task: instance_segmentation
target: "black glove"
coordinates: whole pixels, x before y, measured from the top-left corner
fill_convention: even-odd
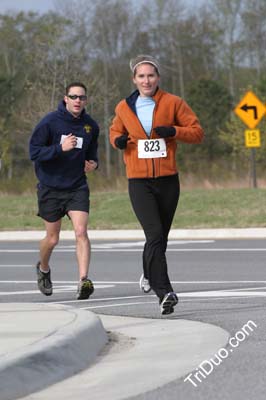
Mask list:
[[[176,132],[174,127],[159,126],[159,127],[154,128],[154,130],[158,136],[160,136],[162,138],[171,137],[175,136]]]
[[[116,138],[115,141],[115,146],[120,149],[122,150],[126,148],[127,146],[127,141],[131,139],[126,134],[122,134],[122,135]]]

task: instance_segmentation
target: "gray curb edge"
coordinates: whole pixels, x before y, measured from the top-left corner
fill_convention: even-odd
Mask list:
[[[6,400],[13,400],[23,397],[68,377],[69,377],[85,368],[94,361],[97,355],[107,342],[108,338],[100,318],[91,312],[66,306],[56,305],[48,305],[73,314],[73,322],[62,327],[40,340],[13,353],[7,354],[0,362],[1,399]]]
[[[172,229],[169,234],[169,239],[180,240],[205,239],[266,239],[266,228],[220,228],[218,229]],[[89,238],[95,240],[146,240],[142,230],[88,230]],[[45,235],[45,231],[0,231],[0,241],[37,241],[42,239]],[[74,231],[61,231],[60,236],[60,240],[75,240]]]

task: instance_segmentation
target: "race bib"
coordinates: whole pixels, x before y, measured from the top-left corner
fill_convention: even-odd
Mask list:
[[[76,137],[77,141],[77,143],[75,147],[76,148],[80,148],[81,150],[83,142],[83,138],[81,137]],[[66,135],[61,135],[60,145],[61,143],[62,145],[63,140],[68,136]]]
[[[159,158],[166,157],[167,155],[166,147],[166,143],[164,139],[163,138],[160,138],[156,139],[138,140],[138,158]]]

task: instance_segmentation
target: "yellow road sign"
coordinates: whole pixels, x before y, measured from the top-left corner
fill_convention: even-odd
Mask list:
[[[260,121],[265,114],[266,113],[266,109],[265,105],[261,102],[253,92],[249,91],[248,91],[239,103],[234,110],[236,114],[250,129],[254,129]]]
[[[245,130],[245,143],[246,147],[260,147],[261,145],[260,134],[260,130]]]

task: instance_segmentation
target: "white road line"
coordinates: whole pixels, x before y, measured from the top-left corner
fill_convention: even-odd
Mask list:
[[[119,300],[132,299],[152,297],[157,297],[154,295],[138,295],[136,296],[131,296],[115,297],[97,298],[90,298],[89,301],[97,302],[114,301]],[[63,302],[65,303],[82,302],[84,302],[84,300],[67,300]],[[53,304],[58,304],[63,303],[59,301],[55,301],[57,302],[53,302]]]
[[[66,304],[76,302],[83,302],[87,300],[65,300],[67,301],[53,302],[50,303],[54,304]],[[179,295],[179,303],[182,301],[182,303],[187,302],[192,302],[195,300],[192,298],[182,298],[182,300],[181,299]],[[150,304],[157,303],[157,301],[151,302],[148,301],[144,302],[130,303],[126,303],[126,304],[130,305],[131,304]],[[91,302],[89,303],[96,302],[96,300],[105,301],[105,299],[95,299],[91,298],[87,301]],[[216,300],[224,300],[224,297],[212,297],[211,301]],[[197,298],[197,302],[200,301],[206,301],[206,298]],[[241,296],[241,298],[247,298],[250,296]],[[230,297],[229,295],[227,298],[231,298],[231,299],[235,298],[234,296]],[[105,308],[105,305],[102,305],[98,307]],[[122,305],[125,303],[119,303],[117,306]],[[92,308],[94,308],[95,307],[93,306],[89,306]],[[155,294],[154,297],[156,297]],[[95,306],[96,307],[97,307],[99,306]]]
[[[36,253],[40,251],[37,249],[0,249],[0,253]]]
[[[266,283],[266,280],[204,280],[198,281],[192,280],[194,281],[170,281],[174,284],[197,284],[195,285],[202,284],[215,284],[244,283],[249,284],[249,283],[253,284],[258,283]],[[106,284],[110,285],[112,284],[117,285],[132,284],[139,285],[139,281],[99,281],[93,280],[94,285],[95,284]],[[1,279],[0,284],[11,283],[17,284],[22,283],[36,283],[36,280],[27,280],[23,281],[19,280],[2,280]],[[77,280],[70,281],[60,280],[53,281],[54,284],[73,284],[77,283]]]
[[[234,290],[241,291],[246,291],[266,289],[266,286],[262,286],[260,287],[256,287],[252,288],[248,287],[246,288],[228,289],[224,289],[225,291],[229,291],[229,292],[233,290],[234,292]]]
[[[180,295],[179,297],[179,302],[178,304],[186,302],[194,302],[194,298],[182,298],[182,300],[180,299]],[[226,300],[225,299],[225,297],[213,297],[212,296],[211,301],[224,300]],[[207,297],[203,298],[199,298],[198,296],[197,301],[198,302],[204,302],[208,301],[208,299]],[[229,295],[226,299],[237,299],[236,298],[235,296],[230,297]],[[249,298],[251,296],[241,296],[241,299],[245,298]]]
[[[173,284],[198,284],[196,285],[205,284],[237,284],[235,283],[253,284],[260,283],[260,286],[256,287],[233,288],[217,290],[199,290],[191,292],[184,292],[178,293],[179,299],[188,298],[214,298],[253,297],[266,297],[266,286],[261,286],[261,284],[265,284],[266,281],[244,281],[173,281]],[[75,292],[76,290],[77,281],[54,281],[54,293]],[[95,287],[96,289],[111,288],[117,285],[125,285],[130,284],[138,285],[138,282],[132,281],[94,281]],[[154,295],[149,295],[145,295],[114,297],[109,297],[97,299],[90,299],[90,301],[97,302],[102,302],[119,301],[127,299],[140,299],[146,297],[157,297]],[[6,291],[0,291],[0,296],[24,295],[33,294],[39,294],[39,290],[30,290]],[[9,281],[2,280],[0,284],[36,284],[36,280],[28,281]],[[68,300],[63,303],[76,302],[77,300]],[[61,303],[63,302],[58,301],[52,303]]]
[[[266,248],[197,248],[185,248],[183,249],[167,249],[167,253],[168,251],[171,252],[265,252],[266,250]]]
[[[86,307],[81,308],[83,309],[89,309],[108,308],[125,306],[149,304],[157,304],[157,301],[146,301],[144,302],[140,302],[122,303],[116,304],[116,303],[101,305],[97,305],[93,306],[93,305]],[[78,301],[72,300],[74,301],[69,301],[53,302],[53,304],[67,304],[73,302],[84,302],[84,300],[76,300]],[[181,299],[179,295],[180,301],[180,303],[178,304],[187,302],[185,303],[193,302],[194,299],[192,297],[190,298],[183,298]],[[210,301],[214,301],[225,300],[225,297],[212,297]],[[203,298],[197,298],[197,302],[203,302],[209,299],[205,297]],[[237,297],[233,296],[229,296],[231,295],[227,296],[226,295],[226,299],[234,299]],[[241,298],[248,298],[251,296],[241,296]],[[93,299],[89,299],[90,303],[96,301]]]
[[[212,280],[191,281],[177,281],[171,280],[171,283],[174,284],[196,284],[194,285],[202,284],[206,284],[210,285],[215,284],[234,284],[238,283],[245,284],[255,284],[259,283],[262,284],[266,283],[266,280]],[[224,290],[226,289],[221,289]]]
[[[1,266],[0,264],[0,268],[33,268],[33,265],[17,265],[13,264],[15,265],[2,264]]]
[[[184,248],[174,249],[168,248],[166,252],[266,252],[266,248]],[[113,248],[107,249],[101,248],[103,249],[92,249],[93,252],[98,252],[102,253],[109,252],[142,252],[142,248],[138,249],[126,248],[128,249],[120,248],[115,249]],[[0,253],[37,253],[40,251],[37,249],[0,249]],[[71,253],[75,252],[75,249],[58,249],[54,249],[54,253]]]
[[[138,282],[134,281],[97,281],[93,280],[93,283],[97,285],[100,284],[114,285],[127,284],[133,284],[138,285]],[[0,280],[0,284],[3,283],[3,284],[10,283],[18,284],[23,283],[23,284],[27,283],[31,283],[35,284],[37,280],[14,281],[16,280],[2,280],[1,282]],[[75,284],[79,281],[76,280],[72,281],[65,281],[53,280],[53,284]],[[258,282],[262,282],[264,281],[260,281]]]
[[[114,242],[110,243],[92,244],[92,249],[108,249],[112,248],[113,249],[118,248],[122,248],[129,247],[127,248],[138,247],[143,247],[145,243],[144,239],[143,241],[129,242]],[[170,240],[172,241],[168,241],[168,246],[177,245],[193,244],[197,243],[204,244],[214,243],[216,241],[214,240]],[[63,246],[57,246],[63,248],[65,248],[69,247],[67,245]]]
[[[85,307],[80,308],[82,309],[96,309],[101,308],[118,307],[125,306],[138,305],[149,304],[153,304],[158,303],[154,301],[152,302],[143,302],[125,303],[115,304],[105,305],[93,306]]]
[[[179,284],[183,284],[187,283],[194,284],[198,284],[202,283],[207,284],[211,284],[216,283],[214,284],[227,283],[266,283],[266,280],[225,280],[221,281],[219,280],[213,281],[207,280],[209,281],[171,281],[172,283]]]
[[[220,290],[222,291],[210,291],[179,293],[177,293],[180,300],[180,302],[187,302],[192,301],[189,299],[197,298],[197,300],[203,301],[209,298],[213,300],[224,299],[232,299],[238,297],[244,298],[255,297],[266,297],[266,292],[252,292],[248,291],[244,292],[232,292],[226,291]],[[92,303],[115,301],[134,299],[146,297],[147,298],[152,297],[156,298],[156,295],[142,295],[137,296],[131,296],[99,298],[97,299],[92,298],[88,300],[91,304]],[[147,304],[152,304],[158,301],[145,301],[145,302],[117,303],[108,304],[102,305],[93,305],[83,308],[94,308],[117,307],[126,305]],[[84,300],[69,300],[65,301],[52,302],[54,304],[65,304],[77,302],[84,302]]]
[[[153,304],[158,304],[158,301],[147,301],[145,302],[140,302],[122,303],[116,304],[116,303],[101,305],[93,305],[86,307],[82,307],[82,309],[91,309],[108,308],[119,307],[136,305]],[[233,295],[226,293],[221,292],[220,294],[219,292],[219,297],[214,295],[212,296],[208,296],[204,295],[204,298],[200,298],[196,300],[199,301],[205,301],[207,297],[212,297],[212,301],[215,300],[223,300],[225,297],[229,299],[232,299],[236,297],[240,297],[235,293]],[[247,293],[241,293],[240,298],[244,297],[247,298],[255,295],[255,293],[251,293],[245,292]],[[187,299],[183,299],[184,295],[184,294],[181,294],[180,296],[179,294],[180,302],[188,302],[192,300]],[[193,296],[194,292],[193,294],[190,293],[185,294],[190,297],[199,297],[197,296]],[[262,293],[258,295],[261,296],[266,297],[266,292]]]
[[[40,293],[39,290],[26,290],[22,291],[0,291],[0,296],[19,295],[24,294],[22,295],[34,294],[38,294]],[[53,293],[75,292],[77,291],[77,285],[73,286],[67,286],[53,287]],[[111,288],[115,285],[94,285],[95,289]]]
[[[266,291],[264,292],[259,292],[261,291],[256,292],[250,291],[241,292],[235,291],[225,291],[221,290],[223,291],[205,291],[193,292],[189,292],[178,294],[180,298],[185,297],[214,297],[218,296],[223,297],[241,297],[245,296],[262,297],[266,297]]]
[[[107,297],[99,299],[92,298],[85,300],[74,300],[58,301],[54,301],[51,303],[56,304],[60,304],[65,303],[63,304],[74,303],[78,303],[88,301],[91,303],[92,302],[96,302],[96,303],[100,302],[109,301],[123,300],[128,299],[139,299],[143,298],[148,297],[146,294],[144,295],[136,296],[132,296],[114,297]],[[149,297],[156,297],[155,294],[153,295],[149,295]]]

